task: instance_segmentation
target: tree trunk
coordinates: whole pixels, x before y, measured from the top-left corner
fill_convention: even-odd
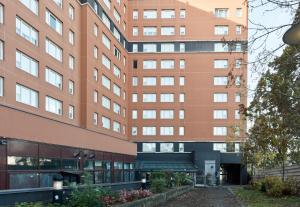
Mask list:
[[[283,159],[282,164],[282,181],[285,181],[285,162]]]

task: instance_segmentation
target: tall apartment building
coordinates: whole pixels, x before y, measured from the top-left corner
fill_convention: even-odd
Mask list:
[[[246,83],[247,69],[242,63],[248,57],[244,46],[247,40],[247,9],[241,0],[222,1],[186,0],[22,0],[0,0],[0,189],[52,186],[51,177],[56,173],[62,173],[67,182],[78,182],[78,174],[87,171],[93,175],[95,183],[129,181],[134,180],[134,163],[137,158],[136,170],[143,172],[159,170],[170,170],[213,174],[220,169],[223,177],[232,183],[242,180],[245,170],[242,165],[239,147],[244,138],[245,124],[239,114],[239,104],[246,104],[246,95],[243,87]]]

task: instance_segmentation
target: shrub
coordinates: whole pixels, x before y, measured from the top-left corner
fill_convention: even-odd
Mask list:
[[[284,187],[283,192],[284,195],[296,195],[298,190],[298,181],[294,178],[289,177],[284,183]]]
[[[187,175],[189,174],[186,173],[175,173],[174,175],[175,179],[175,183],[178,188],[180,186],[192,184],[192,182],[193,182],[191,177]]]
[[[162,179],[160,178],[166,179],[166,173],[164,172],[154,172],[152,173],[151,174],[150,180],[151,178],[151,180],[154,179]]]
[[[251,180],[250,185],[251,185],[251,189],[256,190],[262,191],[263,180]]]
[[[145,190],[139,189],[141,190],[136,190],[128,191],[124,190],[120,191],[119,196],[119,197],[118,201],[122,203],[130,202],[134,200],[139,199],[145,198],[151,196],[152,194],[149,190]]]
[[[154,178],[156,179],[152,179],[151,182],[151,191],[155,193],[161,193],[165,191],[167,186],[167,183],[165,178]]]
[[[276,177],[267,177],[261,180],[261,190],[261,191],[265,192],[270,196],[279,197],[283,195],[284,185],[284,184],[281,179],[282,178]],[[260,184],[257,184],[258,187]]]

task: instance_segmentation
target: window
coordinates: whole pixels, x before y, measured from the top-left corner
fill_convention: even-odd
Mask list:
[[[214,115],[214,119],[227,119],[227,110],[214,110],[213,117]]]
[[[58,100],[48,96],[46,96],[46,109],[44,109],[48,112],[54,113],[58,115],[62,115],[62,101]]]
[[[227,127],[213,127],[213,135],[216,136],[227,136]]]
[[[143,63],[143,69],[156,69],[156,60],[144,60]]]
[[[121,16],[120,15],[116,9],[114,9],[114,16],[117,22],[120,24],[121,20]]]
[[[161,27],[161,35],[166,36],[175,35],[175,27]]]
[[[155,44],[143,44],[143,52],[153,52],[151,53],[156,52],[157,52],[157,45]]]
[[[160,94],[160,102],[164,103],[164,102],[166,103],[169,102],[167,103],[174,102],[174,94]]]
[[[238,18],[242,17],[242,8],[237,8],[236,11],[236,17],[240,17]]]
[[[113,30],[113,34],[116,39],[120,42],[121,40],[121,35],[119,31],[118,31],[116,27],[114,27]],[[124,43],[124,48],[125,46],[125,41]]]
[[[61,8],[63,7],[63,0],[53,0],[55,4]]]
[[[218,18],[227,18],[228,16],[228,8],[216,8],[215,11],[215,16]]]
[[[226,43],[214,43],[214,51],[217,52],[228,52],[229,51],[228,44]]]
[[[102,106],[107,109],[110,110],[111,106],[110,108],[110,104],[111,100],[105,96],[102,96]]]
[[[179,152],[184,152],[184,143],[179,143]]]
[[[163,136],[170,136],[174,135],[174,127],[160,127],[160,135]]]
[[[113,73],[116,77],[120,79],[121,77],[121,71],[115,64],[113,67]]]
[[[224,76],[220,77],[214,77],[214,85],[217,86],[226,86],[228,83],[228,77]]]
[[[228,98],[228,94],[226,93],[214,93],[214,101],[215,103],[220,102],[218,103],[223,103],[227,102]]]
[[[71,55],[69,55],[69,68],[72,70],[74,70],[75,66],[75,58]]]
[[[235,102],[241,102],[241,94],[239,93],[235,93]]]
[[[228,68],[228,60],[226,59],[222,60],[224,59],[220,60],[214,60],[214,68],[217,69],[221,69]]]
[[[73,31],[69,30],[69,43],[72,45],[74,45],[75,37],[75,33]]]
[[[182,108],[180,111],[179,109],[179,119],[184,119],[185,117],[185,112]]]
[[[110,78],[109,80],[106,76],[102,75],[102,85],[109,90],[110,90],[110,87],[111,83]]]
[[[185,17],[186,19],[186,10],[185,9],[181,9],[180,12],[180,18],[184,19]]]
[[[153,36],[157,35],[157,28],[155,27],[143,27],[143,35],[146,36]]]
[[[179,102],[181,103],[185,102],[185,94],[184,93],[180,93],[179,96]]]
[[[185,84],[185,77],[179,77],[179,84],[180,86],[184,86]]]
[[[175,10],[162,10],[161,13],[161,18],[164,19],[168,19],[175,18]]]
[[[132,48],[132,52],[138,52],[138,44],[133,44]]]
[[[109,29],[110,29],[110,21],[108,17],[106,16],[104,12],[102,14],[102,20],[105,26]]]
[[[161,46],[161,52],[174,52],[175,50],[175,45],[172,43],[162,43]]]
[[[156,102],[156,94],[143,94],[143,102],[146,103]]]
[[[121,53],[119,49],[115,46],[114,49],[114,56],[117,57],[118,60],[121,60]]]
[[[222,26],[218,25],[220,26],[215,26],[214,34],[217,35],[228,35],[228,30],[229,32],[228,27],[229,26]]]
[[[240,119],[240,111],[239,110],[235,110],[235,119]]]
[[[75,111],[74,106],[70,105],[69,105],[69,114],[68,112],[69,119],[74,119],[74,109]]]
[[[53,29],[58,33],[61,35],[62,35],[62,22],[53,14],[48,10],[46,10],[46,23]]]
[[[131,135],[133,136],[137,136],[137,127],[132,127],[131,130]]]
[[[138,61],[137,60],[133,60],[133,68],[136,69],[137,69],[138,65]]]
[[[156,86],[156,77],[143,77],[143,86]]]
[[[132,102],[134,103],[138,102],[138,94],[132,94]]]
[[[143,110],[143,119],[156,119],[156,110]]]
[[[4,43],[1,39],[0,41],[0,60],[3,60],[4,58]]]
[[[235,80],[235,84],[236,86],[240,86],[241,84],[241,76],[236,76]]]
[[[106,55],[102,54],[102,63],[106,68],[110,70],[111,66],[111,61],[110,60]]]
[[[95,81],[98,81],[98,69],[94,68],[93,71],[93,77]]]
[[[174,152],[174,144],[172,143],[160,143],[160,152],[168,153],[169,152]]]
[[[133,27],[132,34],[134,36],[138,36],[138,27]]]
[[[214,143],[213,145],[213,149],[214,151],[227,152],[227,148],[226,143]]]
[[[4,96],[4,78],[2,77],[0,77],[0,97]]]
[[[55,71],[49,68],[46,68],[45,73],[45,78],[46,82],[47,82],[56,87],[62,90],[63,82],[63,76]]]
[[[98,113],[93,113],[93,123],[94,125],[98,125]]]
[[[38,77],[38,74],[39,66],[37,61],[23,53],[17,50],[16,53],[16,67],[36,77]]]
[[[93,92],[93,99],[94,103],[97,103],[98,101],[98,92],[99,91],[95,90]]]
[[[111,42],[109,38],[103,33],[102,36],[102,42],[105,46],[106,48],[110,50],[110,46]]]
[[[175,61],[173,60],[161,60],[161,69],[174,69],[175,67]]]
[[[102,127],[106,129],[110,129],[110,119],[106,117],[102,116]]]
[[[185,43],[180,43],[180,52],[185,52]]]
[[[162,77],[161,76],[160,81],[161,86],[174,86],[174,77]]]
[[[38,44],[38,31],[33,27],[27,23],[23,20],[18,17],[16,17],[16,33],[25,39],[32,43],[32,44],[37,46]]]
[[[138,77],[132,77],[132,86],[137,86],[138,84]]]
[[[121,124],[118,122],[114,121],[113,124],[113,131],[120,133],[121,131]]]
[[[115,113],[119,115],[121,114],[121,106],[119,104],[115,103],[113,103],[113,109],[114,113]]]
[[[179,127],[179,136],[184,136],[185,132],[185,127]]]
[[[20,0],[20,2],[24,5],[35,14],[38,15],[38,0]]]
[[[143,18],[146,19],[156,19],[157,17],[157,11],[155,10],[145,10],[143,13]]]
[[[16,101],[24,104],[32,106],[37,108],[38,106],[38,101],[39,97],[38,92],[32,89],[19,84],[16,84]],[[0,84],[1,85],[3,85],[3,78],[1,78]],[[2,88],[2,96],[3,94],[3,86]],[[1,90],[0,92],[1,94]],[[2,81],[2,84],[1,83]]]
[[[98,59],[98,49],[95,45],[93,49],[93,54],[95,59]]]
[[[186,35],[186,27],[184,26],[180,26],[180,35],[182,36]]]
[[[120,97],[121,95],[121,89],[118,85],[114,84],[113,87],[113,93],[118,96]]]
[[[142,151],[145,152],[156,152],[156,143],[142,143]]]
[[[57,60],[61,62],[62,62],[62,54],[63,52],[61,48],[53,42],[51,40],[47,39],[46,40],[46,53],[48,54]]]
[[[174,119],[174,110],[160,110],[160,119]]]
[[[69,81],[69,85],[68,83],[69,89],[69,94],[73,95],[74,93],[74,85],[75,85],[74,81],[70,80]]]
[[[240,67],[241,69],[242,60],[240,59],[236,59],[235,62],[235,68],[239,69]]]
[[[236,35],[241,35],[242,31],[242,26],[241,25],[237,25],[236,28]]]
[[[138,10],[134,10],[133,13],[133,19],[136,20],[138,19]]]
[[[4,7],[1,3],[0,5],[0,24],[3,24],[4,22]]]
[[[110,9],[111,7],[111,0],[103,0],[104,3],[107,7],[108,8]]]
[[[156,135],[156,127],[143,127],[142,129],[143,131],[142,132],[144,136],[152,136]]]
[[[75,10],[73,6],[69,4],[68,14],[70,19],[73,20],[74,20],[75,16]]]
[[[93,32],[96,37],[98,36],[98,25],[96,24],[94,24],[93,28]]]
[[[137,110],[132,110],[132,119],[137,119],[138,114]]]
[[[180,69],[185,69],[185,60],[180,60]]]
[[[236,51],[237,52],[241,52],[242,50],[242,44],[240,43],[236,43],[236,49],[235,47]]]

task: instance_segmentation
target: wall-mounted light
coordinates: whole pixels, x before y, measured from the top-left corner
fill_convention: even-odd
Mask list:
[[[284,35],[283,38],[283,42],[290,45],[300,45],[300,22],[299,22],[295,24],[289,29],[287,31]]]

